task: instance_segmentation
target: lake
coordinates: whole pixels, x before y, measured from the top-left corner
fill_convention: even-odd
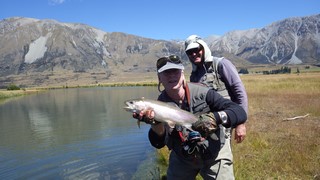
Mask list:
[[[99,87],[95,88],[84,88],[49,90],[42,93],[15,98],[5,103],[0,106],[0,179],[139,179],[151,176],[155,170],[155,149],[150,145],[147,135],[150,126],[143,123],[138,128],[136,120],[132,118],[132,114],[123,109],[125,100],[142,97],[156,99],[159,93],[156,87]]]

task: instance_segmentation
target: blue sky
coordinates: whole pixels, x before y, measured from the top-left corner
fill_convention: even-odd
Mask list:
[[[253,28],[261,28],[275,22],[286,18],[293,17],[307,16],[316,14],[320,14],[320,0],[265,0],[263,1],[255,0],[158,0],[3,0],[1,3],[0,20],[7,18],[16,16],[40,19],[54,19],[61,22],[70,23],[81,23],[89,25],[107,32],[122,32],[126,33],[154,39],[170,40],[177,39],[181,40],[192,34],[197,34],[203,37],[214,35],[222,35],[230,31],[237,30],[245,30]]]

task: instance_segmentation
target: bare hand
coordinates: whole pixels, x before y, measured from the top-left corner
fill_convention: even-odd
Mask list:
[[[241,143],[244,139],[246,135],[246,128],[245,124],[242,124],[238,125],[235,129],[235,135],[234,139],[235,139],[237,143]]]
[[[146,123],[147,124],[155,124],[158,122],[154,120],[155,114],[153,110],[143,110],[145,111],[140,111],[140,113],[139,114],[135,113],[133,113],[133,118],[138,119],[140,121],[142,121]]]

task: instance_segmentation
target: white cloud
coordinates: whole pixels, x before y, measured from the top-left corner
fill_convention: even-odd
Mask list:
[[[49,4],[52,5],[57,5],[61,4],[65,2],[65,0],[48,0]]]

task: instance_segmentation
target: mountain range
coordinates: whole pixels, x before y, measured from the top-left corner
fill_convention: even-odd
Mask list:
[[[279,21],[260,29],[253,29],[241,31],[235,31],[229,32],[219,38],[211,40],[210,47],[215,53],[227,52],[239,57],[241,57],[253,63],[274,64],[291,64],[314,63],[319,63],[320,59],[320,14],[312,16],[290,18]]]
[[[166,55],[175,54],[180,56],[187,67],[190,63],[184,53],[184,41],[174,41],[156,40],[119,32],[105,32],[85,24],[65,23],[50,19],[42,20],[24,17],[13,17],[0,20],[0,88],[12,84],[17,84],[23,87],[34,86],[42,86],[93,83],[128,81],[134,81],[140,78],[147,80],[155,77],[155,62],[158,58]],[[219,37],[213,36],[204,38],[215,56],[226,56],[238,67],[244,67],[250,64],[301,64],[320,63],[320,14],[311,16],[288,18],[271,24],[263,28],[229,32]]]

